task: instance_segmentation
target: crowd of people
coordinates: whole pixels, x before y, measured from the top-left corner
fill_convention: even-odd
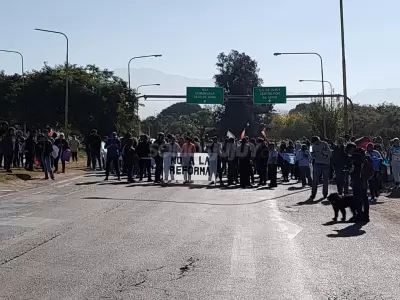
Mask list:
[[[25,133],[12,127],[6,121],[0,122],[0,168],[4,168],[7,173],[12,173],[12,168],[24,168],[29,171],[34,171],[35,165],[42,169],[45,175],[45,179],[55,179],[55,175],[59,170],[59,166],[61,163],[61,173],[65,173],[66,169],[66,163],[72,155],[72,161],[77,162],[78,158],[78,153],[80,145],[79,141],[74,135],[71,140],[66,140],[65,134],[54,132],[49,126],[43,130],[26,130]]]
[[[105,181],[109,179],[110,172],[115,173],[119,180],[124,172],[130,182],[134,182],[136,177],[140,182],[146,175],[149,182],[169,184],[174,177],[170,172],[170,165],[166,166],[164,158],[166,154],[183,157],[183,164],[190,167],[194,153],[208,153],[210,160],[209,182],[213,185],[218,179],[220,185],[224,185],[223,176],[227,177],[226,186],[251,187],[255,185],[277,187],[278,183],[278,169],[281,173],[280,184],[294,180],[302,184],[302,187],[310,186],[312,191],[308,201],[313,201],[317,194],[318,185],[322,183],[323,198],[327,198],[329,182],[335,181],[339,195],[348,194],[351,186],[358,210],[357,219],[369,220],[369,203],[377,200],[385,182],[392,174],[396,185],[400,185],[400,144],[397,138],[390,141],[389,147],[384,147],[382,140],[378,138],[373,140],[367,138],[357,139],[347,136],[340,138],[335,142],[314,136],[309,140],[305,138],[294,142],[290,141],[274,142],[261,137],[236,139],[232,137],[220,142],[217,137],[210,138],[206,136],[201,139],[189,135],[179,136],[159,134],[155,140],[151,140],[147,135],[141,135],[138,140],[128,133],[120,139],[115,131],[109,138],[101,138],[94,129],[86,140],[86,146],[88,157],[88,165],[95,169],[97,164],[106,171]],[[192,182],[189,168],[184,175],[184,184]],[[154,179],[151,178],[154,163]],[[371,199],[367,196],[369,188]],[[215,180],[210,174],[215,174]]]
[[[396,186],[400,186],[400,141],[395,137],[386,148],[379,137],[373,140],[366,138],[357,139],[346,136],[334,142],[330,140],[322,140],[316,135],[309,140],[305,138],[294,141],[286,141],[276,142],[268,140],[264,137],[253,138],[243,137],[239,139],[227,136],[222,142],[216,137],[192,137],[188,134],[181,136],[159,134],[155,140],[143,134],[137,139],[129,133],[120,138],[115,131],[108,137],[101,137],[94,128],[83,142],[87,156],[87,166],[93,170],[105,170],[105,180],[109,179],[110,174],[115,174],[120,181],[122,174],[126,174],[129,182],[142,181],[145,177],[150,182],[167,184],[174,180],[170,163],[166,164],[164,159],[165,155],[182,157],[182,164],[187,166],[184,176],[183,184],[192,183],[190,171],[195,153],[208,153],[209,161],[209,182],[214,185],[218,179],[220,185],[235,186],[246,188],[256,186],[256,180],[259,186],[278,187],[278,169],[281,174],[279,184],[293,180],[301,183],[302,187],[310,186],[312,191],[308,201],[314,201],[317,194],[318,185],[322,183],[323,198],[327,198],[329,182],[335,181],[339,195],[348,194],[350,186],[357,205],[357,218],[369,221],[369,203],[375,201],[379,196],[385,181],[392,175]],[[36,161],[45,174],[45,178],[53,179],[61,164],[61,172],[65,172],[65,164],[71,156],[73,161],[77,162],[80,143],[76,136],[68,141],[64,135],[53,132],[50,128],[40,131],[33,130],[24,135],[21,131],[9,126],[7,122],[1,122],[0,133],[0,165],[8,172],[12,172],[12,167],[23,167],[31,171]],[[226,183],[222,178],[227,177]],[[370,200],[367,192],[369,188]]]

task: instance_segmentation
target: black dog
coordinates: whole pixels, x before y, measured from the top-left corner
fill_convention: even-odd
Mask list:
[[[353,217],[356,217],[356,214],[355,203],[353,195],[348,195],[342,196],[337,193],[332,193],[327,198],[330,202],[333,208],[335,216],[334,215],[333,221],[337,221],[339,209],[342,215],[342,221],[346,221],[346,208],[348,208],[349,207],[353,215]]]

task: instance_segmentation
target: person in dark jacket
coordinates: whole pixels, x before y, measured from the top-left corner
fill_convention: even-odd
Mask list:
[[[49,175],[52,180],[54,180],[55,179],[53,171],[51,165],[50,158],[53,151],[53,145],[50,140],[48,136],[49,135],[41,134],[38,139],[38,143],[39,145],[38,149],[41,149],[41,153],[38,153],[40,156],[41,161],[44,173],[45,173],[45,179],[49,179]]]
[[[111,163],[112,163],[117,175],[119,181],[120,179],[119,159],[121,148],[120,140],[117,137],[117,133],[113,132],[111,136],[106,143],[107,154],[106,165],[106,176],[105,180],[107,181],[109,177]]]
[[[98,134],[96,129],[93,129],[89,137],[88,138],[88,145],[90,150],[90,154],[92,161],[92,169],[96,171],[96,162],[98,162],[100,171],[102,168],[101,157],[100,153],[101,149],[101,142],[102,142],[101,138]]]
[[[128,182],[132,183],[135,182],[133,176],[133,170],[134,166],[136,163],[137,159],[136,150],[134,147],[138,143],[131,138],[127,140],[126,139],[126,143],[123,149],[124,164],[124,168],[126,165],[128,177]]]
[[[9,122],[4,121],[0,122],[0,169],[3,165],[4,154],[3,152],[2,145],[2,141],[7,133],[9,127],[8,123]]]
[[[255,160],[256,162],[257,172],[259,175],[259,185],[261,186],[265,186],[267,181],[267,175],[266,177],[267,168],[269,153],[268,147],[264,139],[260,138],[257,141],[256,156]]]
[[[125,145],[129,144],[133,145],[133,142],[129,140],[132,140],[132,134],[129,132],[127,132],[121,140],[121,149],[124,149]],[[127,165],[125,164],[124,151],[122,151],[123,163],[122,169],[122,173],[124,174],[128,172]]]
[[[165,141],[165,137],[164,133],[160,132],[158,135],[157,139],[153,142],[152,147],[152,157],[154,158],[155,162],[155,178],[154,182],[157,183],[161,183],[161,177],[163,169],[163,154],[166,142]]]
[[[350,170],[350,174],[352,182],[353,192],[357,215],[352,217],[349,221],[364,222],[369,222],[369,204],[367,191],[368,187],[368,178],[365,178],[363,174],[363,168],[366,162],[366,158],[365,151],[361,148],[357,147],[355,143],[351,142],[346,145],[345,150],[349,157]]]
[[[30,131],[28,136],[26,140],[25,141],[25,168],[29,171],[33,171],[34,160],[35,156],[37,140],[37,131],[35,130],[31,130],[33,131]]]
[[[250,184],[251,166],[251,151],[249,143],[247,138],[243,138],[241,141],[241,145],[236,148],[237,157],[239,158],[239,166],[240,180],[240,184],[241,188],[246,188],[252,185]]]
[[[58,165],[60,160],[61,160],[62,168],[62,173],[65,173],[65,161],[63,158],[63,154],[68,148],[69,150],[69,145],[65,138],[64,134],[60,134],[58,138],[56,139],[55,140],[54,145],[58,147],[59,150],[58,155],[55,160],[54,163],[55,172],[58,172]]]
[[[336,182],[337,188],[339,195],[346,194],[350,193],[349,192],[348,169],[349,162],[349,158],[345,152],[345,147],[343,138],[339,138],[336,145],[334,145],[332,159],[332,163],[336,176]]]
[[[145,170],[147,171],[148,182],[152,182],[151,175],[151,167],[150,148],[151,144],[150,143],[147,135],[141,135],[138,144],[136,151],[139,159],[139,180],[142,181]]]
[[[1,140],[2,145],[3,146],[1,146],[4,157],[4,168],[8,173],[12,173],[11,168],[12,163],[13,161],[13,157],[15,145],[16,138],[15,135],[15,129],[12,127],[10,127],[7,132],[3,137],[2,142]]]
[[[194,137],[194,144],[196,148],[196,153],[202,153],[203,151],[202,147],[201,146],[200,139],[198,137]]]

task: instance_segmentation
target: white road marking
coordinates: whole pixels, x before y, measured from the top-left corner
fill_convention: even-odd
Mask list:
[[[62,223],[62,220],[56,219],[41,218],[35,217],[26,217],[22,216],[24,217],[14,217],[4,218],[0,219],[0,226],[16,226],[20,227],[39,228],[44,228],[53,226]]]
[[[293,223],[282,218],[282,214],[279,209],[276,200],[269,200],[271,201],[267,201],[269,207],[269,211],[271,215],[271,220],[277,223],[282,233],[283,231],[287,236],[289,240],[293,240],[303,229],[303,228]]]
[[[57,188],[65,187],[70,185],[73,183],[70,182],[62,185],[57,185]]]
[[[230,273],[231,277],[235,278],[239,278],[256,279],[256,270],[254,257],[252,229],[251,228],[250,219],[246,213],[241,216],[237,218],[238,222],[236,226],[232,249]],[[241,211],[243,209],[238,209]]]

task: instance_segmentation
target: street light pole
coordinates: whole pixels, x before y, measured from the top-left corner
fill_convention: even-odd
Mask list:
[[[129,93],[131,88],[130,71],[130,64],[132,60],[136,59],[152,57],[162,57],[162,54],[154,54],[152,55],[148,55],[132,57],[128,62],[128,83]]]
[[[322,81],[320,80],[299,80],[299,82],[316,82],[320,83]],[[332,85],[330,81],[325,80],[324,83],[328,83],[330,86],[331,95],[333,95],[333,89]],[[331,110],[333,106],[333,97],[331,97],[330,100],[331,106]]]
[[[64,129],[67,134],[68,126],[68,121],[69,101],[69,40],[66,34],[62,32],[50,30],[45,29],[35,28],[36,31],[38,31],[56,34],[62,35],[65,37],[66,41],[66,63],[65,67],[66,79],[65,102],[65,118]]]
[[[141,94],[138,92],[139,88],[143,87],[154,86],[160,86],[160,84],[156,83],[152,83],[154,84],[147,84],[139,85],[136,89],[136,94]]]
[[[323,107],[323,130],[324,138],[326,138],[327,131],[326,130],[326,116],[325,97],[325,92],[324,81],[325,83],[324,77],[323,60],[321,55],[319,53],[313,52],[287,52],[285,53],[274,53],[274,56],[287,55],[314,55],[318,56],[320,60],[321,76],[322,93]]]
[[[299,82],[316,82],[320,83],[322,81],[320,80],[299,80]],[[326,80],[325,79],[324,83],[328,83],[330,86],[331,96],[333,93],[333,87],[331,82]]]
[[[140,90],[138,89],[142,87],[155,86],[160,86],[160,84],[156,83],[152,83],[154,84],[146,84],[140,85],[136,88],[136,92],[137,96],[139,94],[138,90]],[[138,138],[140,134],[141,125],[140,127],[139,109],[139,98],[137,104],[137,109],[136,111],[138,119]],[[130,92],[130,87],[129,90]]]
[[[340,11],[341,33],[341,40],[342,62],[342,76],[343,84],[344,106],[344,126],[345,134],[348,134],[348,106],[347,99],[348,101],[347,94],[347,84],[346,63],[345,47],[344,26],[344,21],[343,4],[343,0],[340,0]]]
[[[23,53],[21,53],[17,51],[9,50],[1,49],[0,52],[12,53],[20,55],[21,59],[21,63],[22,71],[21,76],[22,74],[22,80],[24,84],[24,58],[22,54]]]

